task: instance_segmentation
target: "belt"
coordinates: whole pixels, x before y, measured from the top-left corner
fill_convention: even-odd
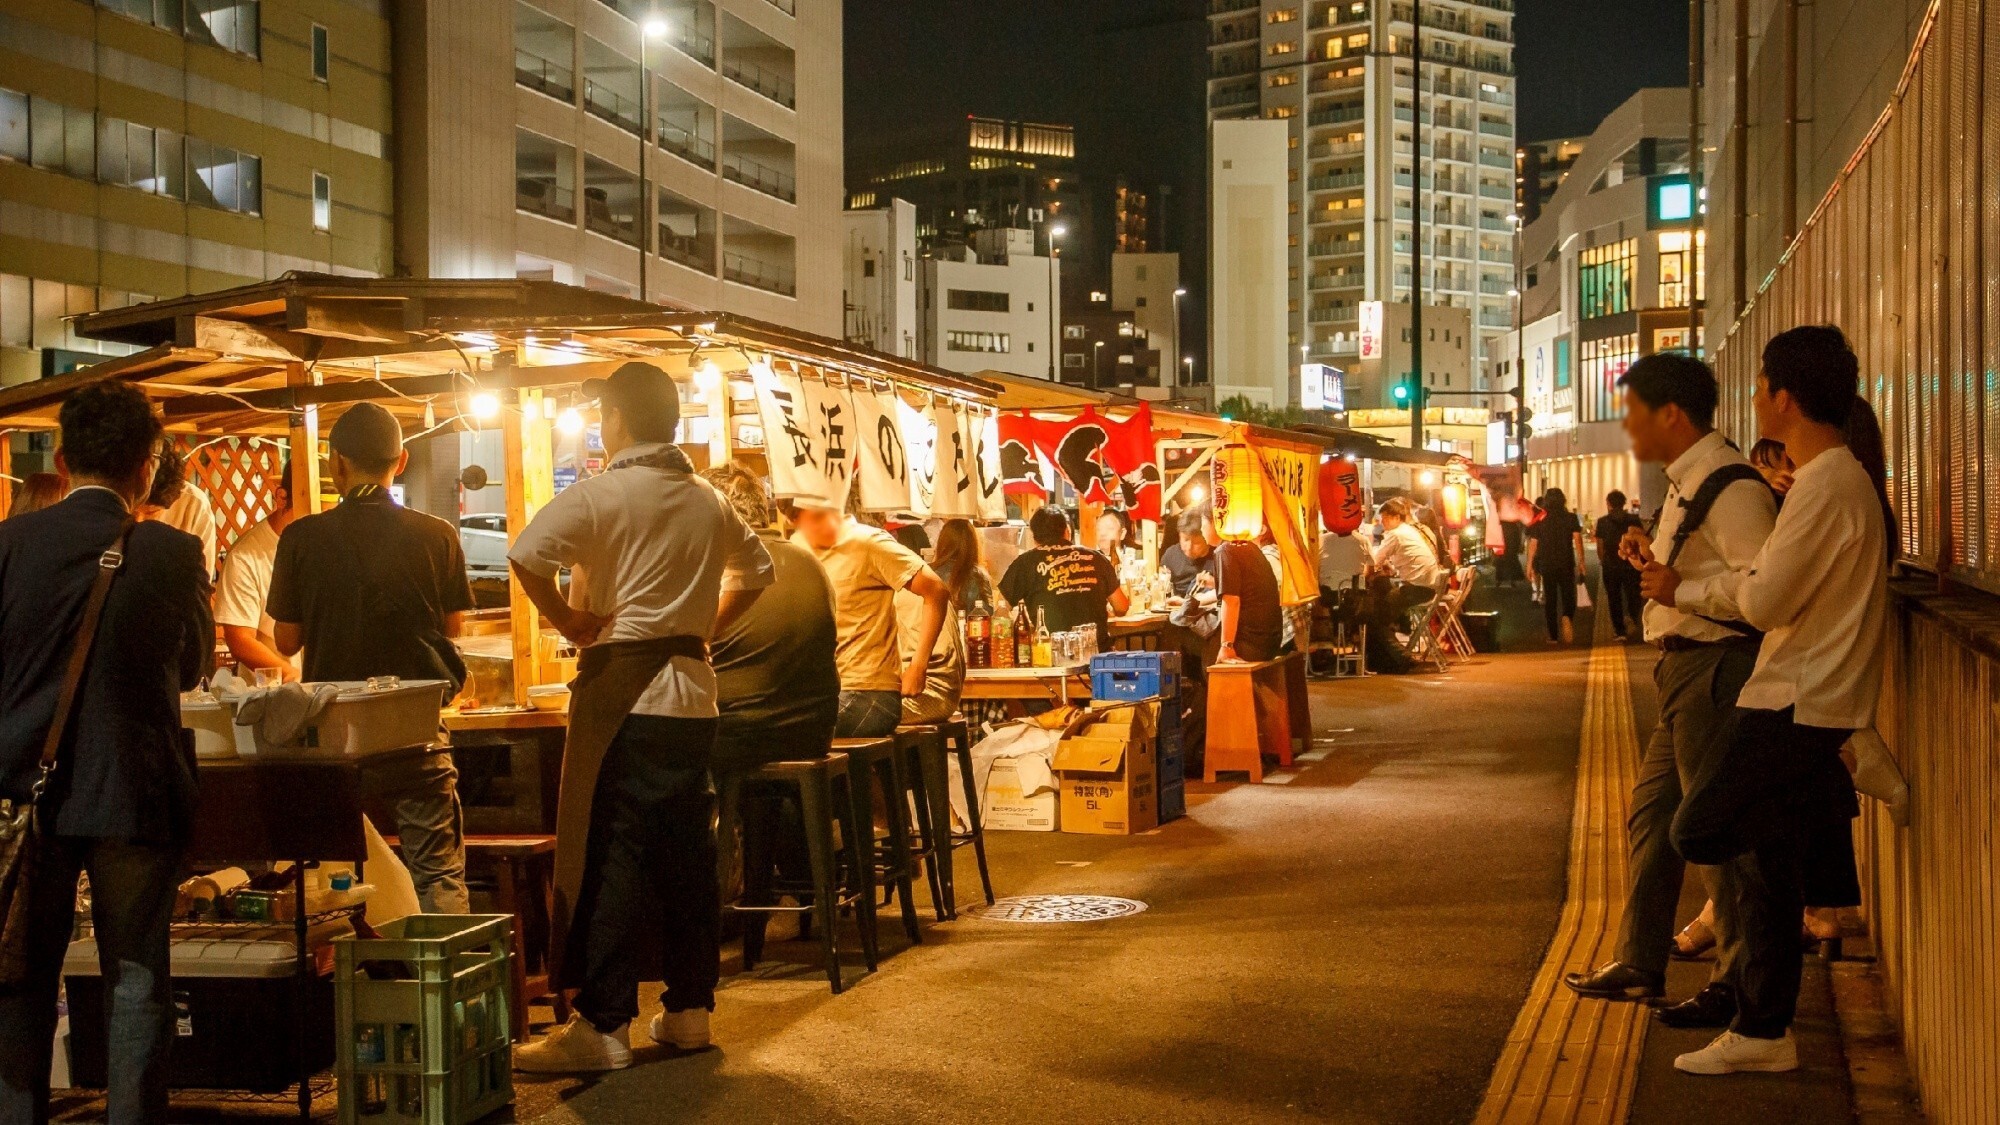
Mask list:
[[[579,669],[594,668],[610,660],[614,652],[628,652],[664,662],[674,657],[685,657],[704,662],[708,660],[707,642],[694,635],[676,635],[640,640],[602,643],[584,648],[579,655]]]
[[[1762,638],[1741,636],[1710,641],[1704,641],[1677,635],[1662,636],[1656,643],[1664,653],[1692,651],[1701,649],[1758,644]]]

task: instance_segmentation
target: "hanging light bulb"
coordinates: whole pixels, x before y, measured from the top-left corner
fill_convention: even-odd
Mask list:
[[[545,396],[542,401],[543,415],[545,419],[555,419],[558,414],[557,404],[553,398]]]
[[[492,392],[482,391],[472,395],[469,404],[471,413],[476,420],[488,421],[498,417],[501,408],[498,396]]]
[[[581,434],[585,427],[585,420],[581,412],[572,406],[562,410],[556,417],[555,423],[557,431],[563,435],[572,437]]]
[[[719,367],[713,360],[704,360],[695,369],[695,385],[706,395],[711,394],[722,385],[723,377]]]

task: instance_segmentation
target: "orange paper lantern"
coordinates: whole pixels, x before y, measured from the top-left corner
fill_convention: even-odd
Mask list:
[[[1440,509],[1440,518],[1445,526],[1454,530],[1464,527],[1469,517],[1469,494],[1467,486],[1463,484],[1453,483],[1444,485],[1439,491]]]
[[[1256,454],[1247,445],[1229,445],[1218,451],[1212,462],[1213,515],[1218,534],[1225,540],[1255,540],[1264,530],[1262,471]]]

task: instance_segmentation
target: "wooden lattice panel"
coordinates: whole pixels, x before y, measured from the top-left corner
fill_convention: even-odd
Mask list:
[[[188,476],[191,484],[202,489],[210,500],[216,516],[218,546],[226,552],[242,534],[269,516],[275,508],[273,486],[280,481],[283,469],[284,447],[267,440],[227,437],[202,441],[184,437],[176,439],[181,453],[188,459]]]

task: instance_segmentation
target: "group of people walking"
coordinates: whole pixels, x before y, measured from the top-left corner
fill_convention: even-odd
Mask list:
[[[1806,325],[1776,335],[1764,349],[1753,402],[1760,429],[1792,467],[1784,496],[1712,426],[1719,392],[1711,369],[1693,357],[1665,354],[1642,357],[1620,380],[1634,457],[1665,464],[1670,490],[1655,527],[1626,526],[1615,551],[1636,576],[1646,640],[1663,650],[1655,670],[1661,717],[1646,746],[1630,815],[1631,878],[1615,961],[1565,978],[1576,993],[1601,1000],[1657,1002],[1656,1018],[1672,1026],[1725,1028],[1710,1045],[1677,1058],[1677,1068],[1695,1074],[1792,1070],[1798,1063],[1791,1028],[1799,995],[1805,908],[1859,902],[1849,822],[1859,812],[1842,745],[1872,725],[1880,683],[1888,566],[1896,538],[1873,411],[1859,396],[1858,360],[1838,328]],[[1675,914],[1686,864],[1696,865],[1711,897],[1716,962],[1711,983],[1689,1000],[1665,1005],[1665,971],[1676,944]]]

